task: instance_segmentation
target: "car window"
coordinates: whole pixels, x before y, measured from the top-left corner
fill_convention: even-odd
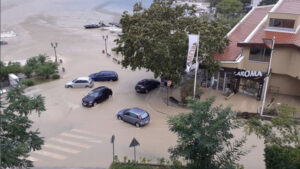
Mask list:
[[[88,81],[86,80],[82,80],[82,83],[88,83]]]
[[[74,83],[82,83],[82,80],[78,80]]]
[[[131,114],[128,112],[126,112],[123,114],[129,116]]]
[[[98,97],[99,95],[99,93],[95,92],[91,92],[90,91],[89,96],[94,97]]]
[[[148,116],[148,112],[147,114],[146,112],[142,114],[141,117],[143,119],[147,118]]]
[[[130,113],[130,117],[134,118],[138,118],[138,116],[136,114],[132,113]]]

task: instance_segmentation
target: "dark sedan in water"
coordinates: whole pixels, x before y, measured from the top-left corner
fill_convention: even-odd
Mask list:
[[[111,95],[112,97],[112,90],[104,86],[102,86],[97,88],[96,88],[89,92],[87,96],[85,96],[82,100],[82,105],[86,107],[91,107],[98,103],[100,103],[104,101],[110,97]]]
[[[128,109],[124,109],[118,112],[117,117],[119,120],[123,120],[124,121],[132,124],[136,126],[137,127],[143,126],[149,123],[150,121],[150,115],[145,110],[138,108],[132,108]]]
[[[118,79],[118,74],[116,72],[112,71],[100,71],[100,72],[89,75],[89,77],[95,81],[117,81]]]
[[[137,93],[147,93],[152,90],[160,86],[160,82],[156,80],[152,79],[145,79],[140,81],[136,84],[135,89]]]

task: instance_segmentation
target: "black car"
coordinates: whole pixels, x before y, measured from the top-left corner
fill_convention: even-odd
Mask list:
[[[136,84],[135,89],[137,93],[147,93],[152,90],[160,86],[160,82],[156,80],[152,79],[145,79],[140,81]]]
[[[111,95],[112,97],[112,90],[104,86],[103,86],[96,88],[92,90],[92,91],[88,93],[88,95],[83,98],[82,101],[82,105],[86,107],[90,107],[94,106],[94,104],[103,102],[104,101],[110,97]]]
[[[116,72],[112,71],[100,71],[100,72],[89,75],[89,77],[95,81],[117,81],[118,79],[118,74]]]

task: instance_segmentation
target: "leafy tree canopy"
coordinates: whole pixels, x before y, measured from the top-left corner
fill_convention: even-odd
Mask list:
[[[219,13],[226,16],[233,16],[235,14],[241,13],[243,4],[238,0],[223,0],[217,5],[217,9],[218,13]]]
[[[152,3],[149,9],[142,9],[137,4],[133,15],[124,12],[121,18],[120,23],[122,24],[123,34],[120,38],[116,40],[117,47],[114,50],[119,53],[120,52],[124,57],[122,64],[125,68],[129,67],[133,70],[144,68],[154,73],[155,77],[165,77],[176,83],[180,81],[185,69],[188,46],[188,38],[187,33],[200,34],[199,55],[199,60],[208,65],[217,65],[213,58],[216,52],[222,53],[224,48],[228,43],[228,39],[224,38],[229,28],[214,21],[207,21],[195,16],[195,8],[186,5],[180,6],[173,6],[172,4],[173,0],[166,2],[162,0],[157,0]]]
[[[273,118],[268,122],[262,120],[264,119],[260,118],[254,118],[248,121],[247,122],[246,131],[249,133],[254,133],[259,137],[264,139],[265,143],[271,145],[284,146],[288,146],[293,145],[296,147],[300,148],[300,130],[293,118],[293,113],[296,112],[296,109],[285,104],[283,104],[279,106],[278,111],[278,117]]]
[[[18,86],[8,92],[5,98],[1,94],[0,111],[0,141],[1,146],[0,161],[1,168],[22,168],[33,167],[32,162],[26,159],[31,151],[39,150],[44,142],[42,137],[39,136],[40,132],[37,130],[32,130],[31,128],[33,123],[28,117],[31,113],[35,112],[39,113],[45,111],[44,102],[44,98],[40,95],[36,97],[29,97],[24,95],[24,87]]]
[[[203,102],[197,100],[189,99],[188,107],[192,109],[192,112],[187,114],[182,114],[172,117],[168,121],[170,130],[178,135],[178,144],[174,147],[169,149],[172,159],[182,157],[189,161],[190,168],[201,169],[236,169],[236,163],[242,155],[246,155],[246,151],[240,149],[244,144],[247,138],[243,137],[235,140],[234,136],[231,131],[240,127],[241,124],[234,119],[234,112],[232,112],[230,108],[212,107],[215,98],[211,98]]]

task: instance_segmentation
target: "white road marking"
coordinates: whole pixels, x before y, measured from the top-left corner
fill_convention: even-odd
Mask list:
[[[73,154],[76,154],[80,152],[81,151],[69,148],[63,147],[60,146],[47,143],[47,144],[44,145],[44,147],[51,149],[55,149],[56,150],[65,152]]]
[[[97,136],[95,134],[89,131],[78,129],[73,129],[70,131],[74,132],[88,135],[93,136]]]
[[[103,142],[100,140],[95,139],[90,137],[85,136],[81,136],[73,134],[67,133],[61,133],[62,136],[68,137],[72,138],[81,139],[88,142],[99,143]]]
[[[33,157],[27,157],[27,160],[33,161],[34,162],[39,160]]]
[[[43,150],[34,152],[36,154],[44,156],[55,159],[59,160],[63,160],[67,158],[67,157],[56,153],[50,152]]]
[[[78,147],[85,148],[89,148],[92,147],[86,144],[80,143],[71,141],[58,138],[52,138],[52,140],[62,143],[67,144]]]

